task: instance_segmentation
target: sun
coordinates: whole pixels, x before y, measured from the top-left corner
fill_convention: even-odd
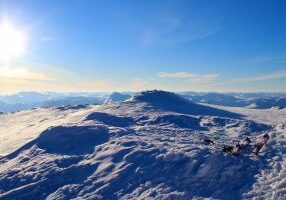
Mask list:
[[[0,60],[9,62],[12,58],[20,56],[24,54],[26,50],[27,44],[27,39],[25,34],[23,31],[19,30],[11,23],[5,21],[0,24]]]

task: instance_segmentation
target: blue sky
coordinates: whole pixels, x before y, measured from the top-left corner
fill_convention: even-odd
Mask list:
[[[8,62],[0,62],[0,93],[9,93],[23,90],[78,91],[118,91],[154,89],[160,89],[176,91],[240,91],[244,92],[257,91],[286,91],[286,2],[275,0],[271,1],[261,0],[207,0],[171,0],[118,1],[100,0],[63,0],[59,1],[45,0],[1,1],[0,6],[0,21],[5,19],[24,32],[28,39],[25,55],[11,57]]]

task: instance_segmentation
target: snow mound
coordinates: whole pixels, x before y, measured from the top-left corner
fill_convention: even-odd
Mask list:
[[[217,116],[235,118],[241,118],[242,116],[238,114],[218,109],[211,107],[205,106],[200,104],[194,103],[174,93],[165,91],[156,90],[152,90],[150,91],[145,91],[138,93],[137,93],[129,100],[136,102],[144,102],[152,106],[156,109],[160,109],[166,111],[170,111],[179,113],[183,114],[196,115],[202,115]]]
[[[148,124],[155,125],[159,125],[157,124],[164,125],[174,125],[175,127],[192,129],[195,130],[206,130],[206,128],[200,126],[200,122],[201,120],[195,117],[190,116],[186,115],[170,114],[165,114],[163,115],[155,116],[153,119],[148,122]]]
[[[131,95],[117,92],[114,92],[106,99],[105,104],[108,103],[118,102],[127,100],[128,99],[132,96]]]
[[[86,105],[69,105],[65,106],[60,106],[55,108],[58,110],[63,111],[70,110],[74,110],[83,109],[89,107]]]
[[[91,120],[100,122],[106,125],[120,127],[126,127],[132,125],[134,121],[133,120],[131,117],[118,116],[106,113],[99,112],[95,112],[90,114],[86,117],[86,120]]]
[[[36,142],[37,146],[45,151],[50,153],[69,154],[81,154],[92,153],[94,146],[102,144],[108,141],[110,136],[107,129],[102,126],[71,126],[69,127],[59,126],[57,127],[49,128],[40,135]]]
[[[110,135],[107,128],[103,126],[57,126],[49,128],[41,133],[38,138],[28,143],[18,150],[16,154],[17,154],[25,149],[28,149],[35,145],[38,149],[44,150],[44,152],[52,154],[73,155],[81,155],[91,153],[94,151],[94,147],[101,144],[105,143],[109,141]]]
[[[227,118],[217,117],[203,117],[202,121],[202,125],[205,127],[210,127],[208,128],[214,127],[218,127],[223,128],[223,127],[227,129],[232,128],[239,128],[240,133],[245,133],[252,134],[267,131],[272,127],[269,125],[264,124],[256,122],[255,122],[248,120],[239,120]]]
[[[246,108],[253,109],[257,109],[259,106],[255,103],[253,103],[247,106],[246,107]]]

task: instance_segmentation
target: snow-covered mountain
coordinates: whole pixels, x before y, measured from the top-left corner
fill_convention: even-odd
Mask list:
[[[12,112],[19,111],[27,109],[43,107],[63,106],[72,105],[96,104],[102,104],[108,96],[108,93],[67,93],[45,92],[20,92],[15,94],[9,95],[0,96],[0,112]]]
[[[41,92],[40,92],[20,92],[15,94],[9,95],[0,96],[0,112],[11,112],[18,111],[35,108],[44,107],[65,106],[69,105],[76,106],[74,105],[97,104],[117,102],[123,101],[131,97],[132,92],[128,92],[98,93],[86,93],[82,92],[74,93]],[[282,109],[286,107],[286,94],[284,93],[212,93],[184,92],[178,93],[178,94],[196,103],[200,103],[213,105],[217,105],[237,107],[243,107],[259,109]]]
[[[192,102],[173,93],[155,90],[138,93],[131,98],[123,102],[111,103],[101,105],[69,106],[57,108],[40,108],[13,113],[0,114],[0,152],[2,156],[0,160],[0,199],[201,199],[205,198],[214,199],[285,199],[286,195],[285,185],[286,181],[285,134],[285,124],[286,110],[258,110],[247,108],[202,105]],[[267,132],[270,136],[270,140],[258,158],[254,159],[249,156],[249,152],[243,151],[237,156],[222,152],[221,147],[225,145],[234,145],[243,138],[249,137],[253,146],[258,136]],[[206,139],[214,141],[216,145],[207,145]]]
[[[124,101],[130,98],[131,96],[130,94],[115,92],[114,92],[106,99],[105,103],[110,103]]]
[[[72,97],[64,97],[50,100],[46,101],[43,102],[41,106],[44,107],[55,107],[71,105],[72,106],[78,105],[95,104],[101,104],[103,103],[103,99],[99,99],[98,97],[94,97],[78,96],[74,96]]]
[[[182,96],[189,99],[190,100],[197,103],[205,103],[207,104],[218,105],[236,107],[245,107],[259,109],[269,109],[273,107],[277,107],[284,108],[286,107],[286,94],[284,93],[224,93],[203,93],[189,92],[186,92],[182,93],[178,93]]]

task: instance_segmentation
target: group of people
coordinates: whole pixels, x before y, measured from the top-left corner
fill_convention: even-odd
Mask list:
[[[239,142],[235,145],[234,146],[228,145],[223,145],[222,147],[222,151],[226,153],[229,153],[233,155],[237,155],[241,152],[240,151],[249,147],[250,147],[251,141],[247,136],[245,139]],[[251,151],[251,155],[256,156],[258,156],[263,146],[266,144],[270,137],[269,136],[266,132],[265,134],[264,134],[258,138],[254,145]],[[209,139],[205,139],[204,141],[209,145],[215,145],[215,142]]]

